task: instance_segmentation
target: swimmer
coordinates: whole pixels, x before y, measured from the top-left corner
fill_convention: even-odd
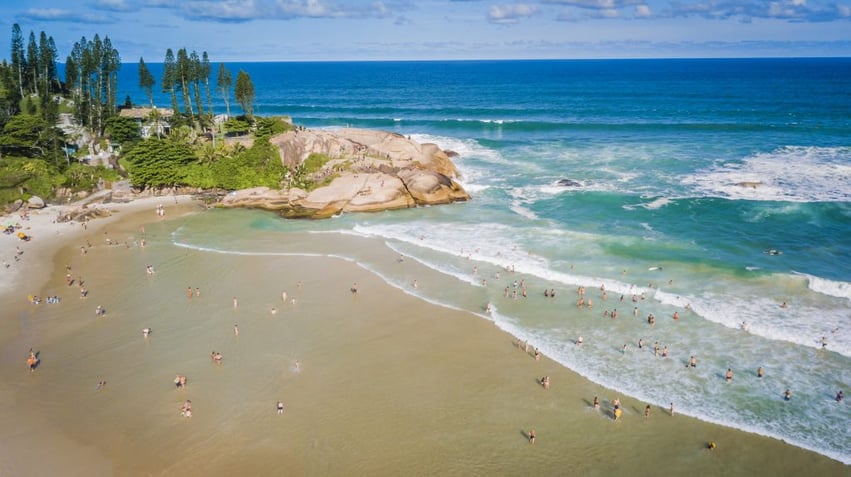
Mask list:
[[[822,349],[826,348],[828,344],[827,338],[824,335],[819,341],[819,342],[821,345]]]
[[[233,299],[233,307],[235,310],[238,306],[238,301],[236,296],[234,296]]]
[[[280,401],[278,401],[276,405],[277,413],[278,415],[282,415],[284,411],[284,406],[282,402]]]
[[[762,367],[758,367],[757,372],[757,376],[758,378],[762,378],[764,375],[764,370]]]
[[[728,368],[725,374],[725,380],[728,382],[732,381],[733,377],[733,373],[731,369],[729,368]]]
[[[640,338],[638,341],[638,348],[641,349],[642,349],[644,344],[643,339],[644,338]]]
[[[583,343],[583,338],[580,334],[577,339],[576,341],[576,345],[581,347]]]
[[[780,308],[786,309],[787,307],[788,309],[788,305],[786,301],[783,301],[781,305],[780,304]]]
[[[784,400],[786,401],[790,401],[791,399],[792,394],[790,389],[787,388],[784,393]]]
[[[492,308],[491,303],[488,302],[485,307],[485,311],[488,313],[490,313],[492,312]]]
[[[270,311],[271,314],[273,315],[277,314],[277,309],[274,307],[272,307]]]
[[[187,289],[187,296],[190,300],[194,295],[193,289],[190,285]]]
[[[748,330],[748,325],[745,320],[740,324],[740,328],[744,331],[747,332]]]
[[[235,336],[239,336],[239,331],[238,324],[235,323],[233,326],[233,331]]]
[[[282,301],[285,305],[287,301],[287,293],[284,289],[281,294]]]
[[[195,295],[196,297],[200,297],[201,296],[201,292],[199,287],[198,289],[196,286],[195,291]]]
[[[696,363],[697,361],[695,356],[693,354],[690,358],[688,363],[686,367],[688,368],[689,367],[694,368],[696,367]]]
[[[679,320],[680,317],[678,311],[675,311],[672,316],[673,319],[675,320]]]
[[[836,393],[835,401],[841,403],[844,399],[844,394],[842,390],[839,390],[837,394]]]

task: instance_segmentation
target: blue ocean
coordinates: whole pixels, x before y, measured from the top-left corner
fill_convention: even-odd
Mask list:
[[[320,222],[288,221],[266,212],[221,210],[192,217],[174,236],[175,245],[227,253],[332,253],[353,261],[397,287],[430,302],[475,313],[534,346],[563,365],[614,390],[687,415],[784,440],[851,465],[851,406],[834,398],[839,390],[851,392],[851,58],[781,59],[250,63],[226,65],[235,77],[240,68],[250,74],[256,90],[257,115],[287,115],[306,128],[358,127],[393,131],[455,152],[463,186],[474,197],[467,203],[375,214],[347,215]],[[304,237],[319,234],[357,235],[389,250],[417,269],[375,259],[368,250],[316,251]],[[144,105],[147,97],[137,86],[136,64],[123,65],[119,96]],[[224,101],[214,94],[215,112],[224,112]],[[169,107],[167,95],[157,92],[156,103]],[[654,355],[654,343],[669,356]],[[231,97],[232,114],[242,112]],[[162,65],[149,65],[158,78]],[[728,367],[736,378],[724,382]],[[695,355],[697,367],[686,366]]]

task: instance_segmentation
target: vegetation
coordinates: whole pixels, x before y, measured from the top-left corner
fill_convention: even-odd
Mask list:
[[[244,115],[250,120],[253,118],[253,105],[255,98],[255,92],[253,83],[251,80],[249,75],[245,71],[240,70],[237,76],[235,91],[235,97],[242,107]]]
[[[258,186],[279,187],[286,182],[308,188],[314,186],[308,178],[329,159],[320,155],[312,155],[306,164],[292,171],[282,165],[278,149],[269,143],[269,138],[293,128],[288,119],[278,117],[254,118],[255,89],[249,74],[240,69],[235,82],[224,64],[219,64],[215,90],[222,97],[228,116],[223,131],[228,135],[254,135],[251,148],[239,143],[227,145],[213,129],[213,112],[210,81],[211,65],[208,53],[167,48],[159,87],[170,96],[173,117],[163,116],[163,110],[154,107],[153,90],[157,82],[143,58],[139,59],[139,86],[145,93],[152,110],[142,122],[150,126],[150,138],[141,137],[140,119],[120,116],[119,109],[132,107],[129,95],[121,106],[116,100],[120,56],[108,37],[83,37],[75,43],[65,62],[65,83],[60,80],[57,70],[57,51],[53,39],[43,32],[25,37],[18,24],[12,26],[11,61],[0,62],[0,205],[35,195],[49,199],[60,191],[64,193],[92,190],[102,182],[108,183],[128,174],[133,185],[138,188],[184,186],[210,189],[233,190]],[[121,146],[118,168],[84,165],[77,159],[106,148],[108,144]],[[66,129],[67,135],[58,126],[61,111],[68,112],[83,130]],[[230,96],[232,86],[234,97],[242,108],[243,116],[230,117]]]
[[[107,36],[102,42],[96,33],[92,41],[87,41],[85,37],[75,44],[70,55],[66,58],[66,89],[70,91],[75,105],[75,117],[81,125],[89,127],[102,135],[107,118],[116,115],[117,74],[121,63],[118,51],[113,47]]]

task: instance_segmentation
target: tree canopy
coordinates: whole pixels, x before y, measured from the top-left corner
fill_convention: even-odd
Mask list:
[[[253,105],[255,98],[255,92],[254,85],[248,73],[242,70],[240,70],[237,76],[235,91],[235,98],[240,104],[245,115],[249,120],[253,118]]]

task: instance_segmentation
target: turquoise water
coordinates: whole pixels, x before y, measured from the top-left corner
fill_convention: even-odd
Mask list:
[[[239,253],[314,253],[307,240],[302,248],[282,245],[305,234],[353,234],[373,238],[376,247],[387,247],[432,273],[416,275],[398,263],[377,263],[368,254],[347,256],[401,288],[424,299],[477,313],[534,345],[569,368],[611,388],[666,407],[673,401],[679,412],[782,439],[851,464],[851,408],[832,399],[851,384],[851,92],[851,59],[515,61],[346,63],[268,63],[228,65],[248,71],[256,85],[259,114],[289,114],[296,123],[316,128],[350,126],[391,130],[456,152],[463,183],[474,199],[469,203],[381,214],[349,215],[322,222],[287,222],[271,214],[246,211],[215,211],[190,220],[174,238],[179,245]],[[638,339],[670,348],[666,360],[636,346]],[[575,307],[579,285],[594,302],[593,310]],[[514,280],[527,283],[529,298],[511,299]],[[134,65],[124,65],[125,85],[135,85]],[[684,367],[691,354],[700,360],[695,370]],[[565,177],[580,183],[576,188],[557,185]],[[737,373],[729,384],[722,376],[728,367]],[[134,101],[144,103],[144,93],[130,89]],[[544,289],[556,289],[556,299],[542,297]],[[602,316],[605,309],[619,312],[617,320]],[[791,402],[781,399],[787,387],[794,393]],[[754,376],[759,365],[767,370],[764,379]],[[646,324],[650,312],[656,316],[656,326]],[[583,335],[581,349],[573,342]]]

